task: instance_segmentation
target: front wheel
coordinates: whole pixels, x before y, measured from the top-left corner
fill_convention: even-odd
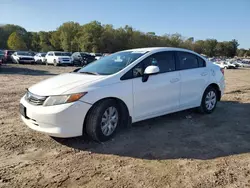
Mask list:
[[[55,59],[53,62],[54,66],[57,66],[58,64]]]
[[[115,101],[111,99],[110,99],[99,102],[95,105],[88,115],[86,119],[86,131],[89,136],[94,140],[102,142],[108,140],[115,135],[115,133],[120,126],[121,122],[121,113],[119,109],[119,107]]]
[[[213,86],[212,88],[211,86],[207,88],[204,93],[203,96],[200,107],[199,106],[199,110],[202,114],[203,113],[209,114],[213,112],[217,104],[218,98],[217,91]]]

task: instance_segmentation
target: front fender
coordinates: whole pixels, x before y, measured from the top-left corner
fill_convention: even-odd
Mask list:
[[[130,115],[133,117],[133,95],[132,80],[126,80],[124,81],[120,81],[120,82],[108,85],[95,88],[89,88],[86,95],[80,99],[83,102],[90,103],[88,104],[93,104],[105,98],[117,98],[123,101],[126,105],[128,109]]]

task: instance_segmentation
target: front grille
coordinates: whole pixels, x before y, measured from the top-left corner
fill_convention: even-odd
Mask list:
[[[27,58],[24,57],[20,58],[20,60],[33,60],[33,58]]]
[[[64,58],[61,60],[66,61],[70,61],[70,59],[68,58]]]
[[[47,97],[41,96],[36,95],[28,91],[26,94],[25,98],[27,102],[31,103],[29,104],[38,105],[43,105],[43,104]]]

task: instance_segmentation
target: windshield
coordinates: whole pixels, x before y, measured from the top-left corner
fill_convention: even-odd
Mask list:
[[[31,56],[33,55],[28,52],[17,52],[17,55],[26,56]]]
[[[63,53],[63,56],[71,56],[71,53],[67,52]]]
[[[46,56],[46,53],[41,53],[41,56],[44,57]]]
[[[142,52],[136,51],[125,51],[121,52],[118,52],[109,56],[107,56],[94,62],[90,64],[89,64],[78,71],[79,73],[83,72],[94,73],[101,75],[110,75],[116,73],[124,68],[139,58],[146,53],[146,51]]]
[[[55,52],[55,56],[70,56],[72,55],[68,52]]]
[[[81,52],[80,55],[82,56],[91,55],[89,53]]]

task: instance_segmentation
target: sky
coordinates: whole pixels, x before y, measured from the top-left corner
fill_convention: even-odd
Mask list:
[[[116,28],[128,25],[138,30],[145,32],[154,32],[158,35],[179,33],[185,37],[194,37],[195,40],[211,38],[215,38],[219,41],[228,41],[233,39],[237,39],[241,48],[250,48],[250,0],[0,0],[0,24],[16,24],[22,26],[28,31],[43,31],[56,30],[63,22],[72,21],[84,24],[96,20],[104,24],[111,24]]]

